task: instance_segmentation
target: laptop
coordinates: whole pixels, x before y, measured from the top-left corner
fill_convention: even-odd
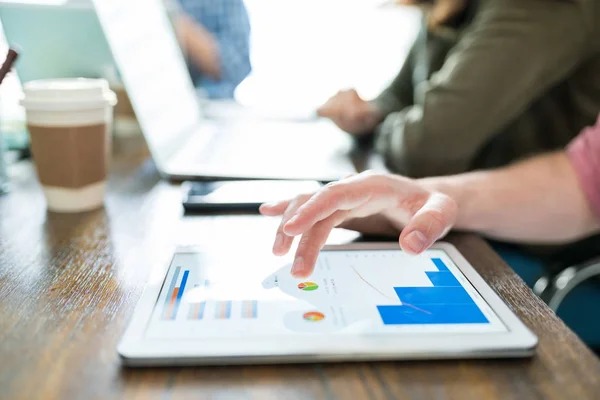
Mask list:
[[[21,82],[42,79],[69,78],[77,77],[92,78],[108,77],[107,73],[115,68],[111,53],[93,7],[89,0],[0,0],[0,18],[7,41],[21,49],[19,59],[15,66],[16,71]]]
[[[184,58],[176,39],[168,13],[161,0],[93,0],[99,20],[146,140],[158,169],[164,177],[175,180],[226,179],[288,179],[330,181],[338,179],[356,171],[349,157],[352,147],[352,139],[328,120],[308,119],[304,122],[264,118],[247,112],[227,113],[226,117],[208,117],[190,78]]]

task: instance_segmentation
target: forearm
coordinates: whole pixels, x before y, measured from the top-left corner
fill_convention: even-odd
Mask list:
[[[521,143],[528,143],[532,147],[540,147],[545,139],[538,139],[538,130],[529,129],[521,135],[522,124],[514,124],[524,118],[538,121],[544,114],[527,116],[532,104],[547,95],[550,89],[570,75],[585,54],[586,49],[587,30],[582,28],[587,2],[541,1],[502,0],[482,2],[481,10],[473,23],[447,58],[441,70],[429,80],[414,105],[400,112],[390,114],[378,130],[376,147],[384,156],[393,171],[412,177],[420,177],[453,174],[468,170],[488,143],[496,137],[504,136],[510,146],[522,149]],[[502,155],[501,150],[496,150],[496,154]]]
[[[415,39],[399,72],[385,89],[374,99],[371,102],[378,110],[383,117],[395,111],[400,111],[414,103],[414,94],[413,77],[417,56],[426,50],[422,47],[422,42],[426,36],[427,28],[425,23],[423,23],[419,32]]]
[[[448,53],[456,43],[457,35],[453,30],[451,34],[441,34],[428,28],[427,16],[424,16],[420,30],[414,41],[403,65],[397,76],[393,79],[387,88],[376,98],[372,102],[381,112],[384,116],[394,112],[400,111],[416,103],[415,90],[430,79],[432,74],[440,70],[443,65]]]
[[[219,79],[221,74],[221,68],[219,56],[218,45],[212,34],[199,24],[194,21],[186,15],[180,15],[177,20],[177,24],[180,40],[185,52],[193,65],[202,73],[213,79]]]
[[[591,210],[584,193],[581,188],[574,170],[566,155],[562,152],[536,157],[499,170],[475,172],[447,177],[425,179],[421,181],[428,188],[442,192],[457,200],[459,211],[455,227],[460,230],[476,231],[493,238],[533,243],[554,243],[571,241],[588,235],[600,229],[600,224]]]
[[[414,47],[413,47],[399,73],[385,89],[374,99],[371,102],[380,113],[382,118],[395,111],[399,111],[409,106],[414,103],[413,95],[412,68],[413,70]]]

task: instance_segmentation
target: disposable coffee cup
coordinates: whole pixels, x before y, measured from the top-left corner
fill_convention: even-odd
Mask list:
[[[30,81],[24,85],[21,105],[25,108],[27,124],[31,141],[31,149],[38,177],[45,194],[48,210],[58,212],[81,212],[100,208],[103,204],[110,156],[111,138],[110,133],[116,96],[110,89],[107,80],[74,78]]]

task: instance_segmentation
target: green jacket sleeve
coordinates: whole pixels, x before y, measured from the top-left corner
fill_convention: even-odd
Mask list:
[[[384,116],[393,112],[400,111],[409,106],[414,104],[414,97],[415,89],[430,78],[432,73],[437,71],[441,68],[448,53],[455,44],[458,29],[447,27],[434,31],[428,30],[426,18],[423,18],[420,31],[415,40],[399,73],[382,93],[371,101]]]
[[[481,2],[477,15],[446,59],[442,68],[430,78],[415,100],[415,105],[389,115],[377,130],[375,147],[384,156],[390,169],[408,176],[417,177],[465,172],[481,147],[494,135],[527,109],[530,103],[569,75],[586,54],[592,27],[586,14],[594,1],[571,2],[544,0],[486,0]]]

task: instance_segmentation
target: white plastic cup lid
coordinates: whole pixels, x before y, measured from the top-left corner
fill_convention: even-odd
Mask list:
[[[23,89],[23,96],[20,103],[27,110],[31,110],[50,111],[92,109],[116,105],[116,96],[114,92],[110,90],[108,82],[103,79],[69,78],[62,79],[47,79],[30,81],[24,84]]]

